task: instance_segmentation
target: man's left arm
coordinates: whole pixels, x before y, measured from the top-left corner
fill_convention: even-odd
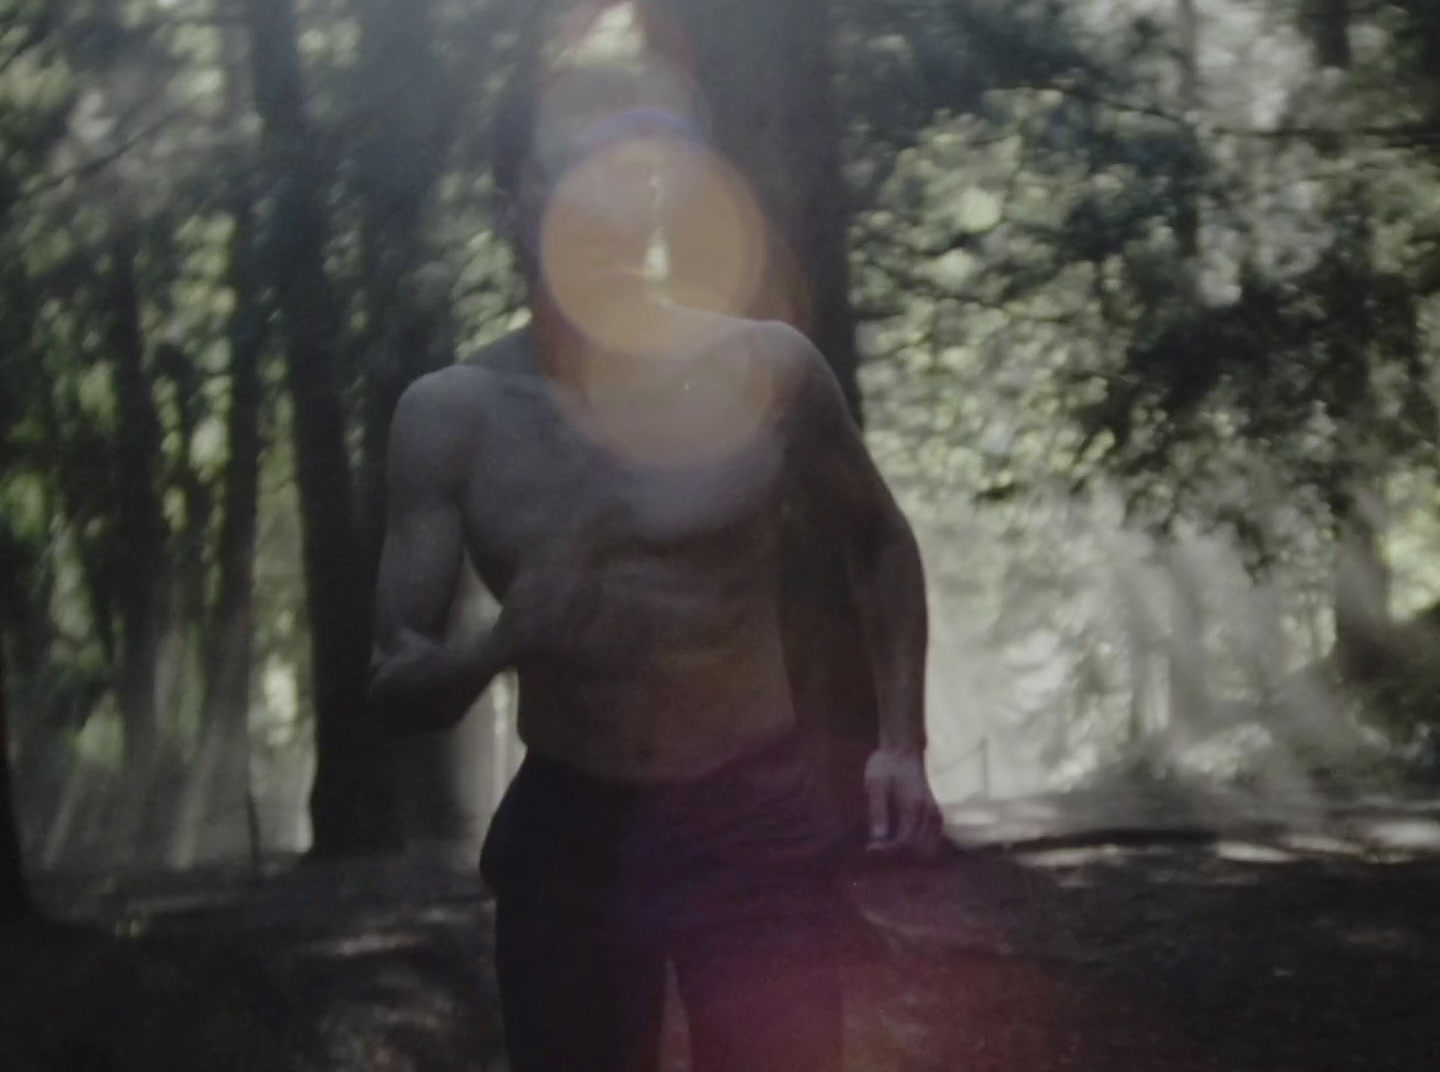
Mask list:
[[[925,670],[928,630],[924,573],[915,536],[869,453],[847,407],[842,390],[820,353],[799,332],[776,326],[786,341],[788,379],[792,385],[786,422],[788,476],[823,532],[835,533],[841,541],[875,681],[879,714],[879,743],[865,770],[872,850],[916,849],[929,855],[941,846],[942,822],[925,769]]]

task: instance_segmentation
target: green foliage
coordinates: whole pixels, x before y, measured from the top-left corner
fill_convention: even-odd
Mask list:
[[[1354,17],[1354,68],[1341,77],[1314,69],[1314,26],[1299,9],[1206,4],[1197,87],[1188,88],[1175,6],[982,0],[834,0],[835,64],[853,212],[851,256],[871,446],[925,535],[933,591],[957,645],[999,656],[970,667],[1014,734],[1046,740],[1055,758],[1111,754],[1127,741],[1133,685],[1111,578],[1131,568],[1163,587],[1134,531],[1222,537],[1259,579],[1279,581],[1277,619],[1290,647],[1276,678],[1325,653],[1332,627],[1329,532],[1350,513],[1357,481],[1389,489],[1395,518],[1383,538],[1395,579],[1394,607],[1413,613],[1440,595],[1433,562],[1440,281],[1439,13],[1430,0],[1368,6]],[[258,738],[293,751],[309,726],[308,663],[289,397],[274,339],[274,295],[237,280],[237,240],[261,266],[284,254],[296,222],[280,209],[285,178],[266,172],[245,74],[247,41],[230,4],[16,2],[0,11],[0,545],[5,620],[28,657],[12,666],[18,746],[36,755],[45,738],[100,760],[120,748],[90,716],[111,711],[125,638],[117,594],[134,554],[119,538],[121,409],[112,332],[116,242],[134,239],[145,392],[161,433],[155,466],[166,574],[189,577],[190,595],[167,597],[168,630],[196,639],[216,599],[238,313],[265,342],[254,626],[256,678],[296,683],[296,705],[254,703]],[[348,438],[362,480],[383,436],[383,394],[425,365],[461,358],[515,324],[521,300],[488,181],[489,127],[496,95],[516,54],[523,4],[344,0],[299,5],[311,141],[303,164],[318,178],[330,240],[324,267],[341,309],[340,365]],[[1408,749],[1435,737],[1431,684],[1402,675],[1362,702]],[[1218,624],[1208,637],[1217,692],[1252,707],[1261,688]],[[162,733],[183,762],[205,717],[192,682],[172,688]],[[54,793],[31,808],[31,823],[54,809]],[[1230,726],[1211,740],[1249,739]]]
[[[1171,533],[1212,533],[1249,566],[1253,584],[1283,583],[1288,601],[1330,612],[1330,533],[1354,512],[1355,486],[1426,488],[1432,517],[1437,435],[1436,233],[1435,68],[1417,60],[1433,41],[1432,5],[1403,5],[1354,16],[1354,68],[1344,76],[1314,70],[1308,24],[1230,4],[1203,11],[1191,82],[1175,6],[924,4],[875,2],[847,5],[855,36],[844,37],[840,75],[853,120],[848,165],[856,200],[853,276],[869,361],[862,369],[872,444],[914,516],[948,534],[968,509],[964,535],[929,537],[932,577],[987,577],[961,605],[993,631],[970,639],[1021,674],[1002,643],[1059,644],[1065,683],[1041,701],[1020,701],[1074,753],[1085,730],[1072,713],[1095,688],[1100,705],[1084,717],[1096,738],[1124,739],[1131,683],[1122,632],[1106,616],[1099,572],[1114,567],[1113,549],[1090,556],[1048,520],[1056,495],[1102,530],[1113,521],[1093,511],[1114,493],[1124,523],[1167,543]],[[1386,532],[1398,583],[1433,571],[1433,545],[1407,536],[1419,522],[1413,510]],[[1208,675],[1251,704],[1256,684],[1221,644],[1240,621],[1213,625]],[[1284,616],[1290,669],[1298,649],[1322,655],[1307,612]],[[1037,616],[1015,637],[1006,607],[1018,601]],[[1013,702],[1022,689],[1013,675],[982,708]],[[1389,704],[1369,696],[1358,705],[1373,715]],[[1407,685],[1404,709],[1425,711]],[[1038,558],[1048,570],[1014,570]]]

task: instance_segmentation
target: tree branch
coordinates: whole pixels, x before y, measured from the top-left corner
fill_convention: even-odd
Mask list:
[[[1433,121],[1425,122],[1338,127],[1291,126],[1269,128],[1239,127],[1220,124],[1198,124],[1188,117],[1160,106],[1113,97],[1072,81],[1057,81],[1012,87],[1039,91],[1050,90],[1091,103],[1110,110],[1152,118],[1181,127],[1199,127],[1201,133],[1233,137],[1269,140],[1289,140],[1322,141],[1355,137],[1381,139],[1409,147],[1440,145],[1440,124]]]

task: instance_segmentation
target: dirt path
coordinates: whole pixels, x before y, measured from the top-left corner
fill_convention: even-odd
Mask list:
[[[1076,847],[1029,854],[976,854],[938,868],[857,875],[850,889],[873,929],[855,941],[847,977],[850,1072],[1339,1072],[1429,1072],[1440,1067],[1440,899],[1440,859],[1365,856],[1227,839],[1193,843]],[[35,930],[0,935],[0,1069],[22,1072],[129,1072],[133,1070],[496,1070],[504,1069],[489,962],[490,915],[470,877],[388,863],[343,869],[305,868],[246,891],[160,890],[114,914],[107,929]],[[685,1067],[673,1053],[666,1069]]]
[[[1427,1072],[1440,1066],[1440,919],[1433,910],[1440,887],[1440,862],[1429,860],[1375,864],[1330,857],[1284,857],[1259,845],[1242,861],[1241,843],[1229,843],[1224,854],[1199,846],[1056,853],[1049,859],[983,860],[935,874],[885,876],[865,891],[863,900],[891,938],[896,973],[904,979],[899,1020],[911,1062],[906,1071],[1067,1069],[1199,1072],[1324,1072],[1340,1070]]]

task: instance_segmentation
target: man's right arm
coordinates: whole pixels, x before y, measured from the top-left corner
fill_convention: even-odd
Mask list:
[[[402,734],[444,729],[457,724],[484,689],[511,661],[504,631],[491,626],[477,630],[447,630],[447,618],[458,587],[464,555],[460,503],[462,488],[462,438],[468,423],[452,419],[455,398],[432,376],[414,383],[400,400],[392,425],[387,462],[387,515],[376,602],[375,647],[367,698],[387,729]]]

